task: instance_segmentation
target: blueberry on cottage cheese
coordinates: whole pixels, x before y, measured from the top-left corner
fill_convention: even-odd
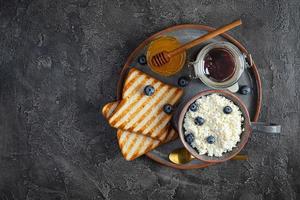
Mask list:
[[[153,86],[149,85],[147,85],[144,89],[144,93],[148,96],[150,96],[154,94],[155,90],[155,88]]]
[[[192,133],[188,133],[185,137],[186,142],[190,144],[194,141],[194,135]]]
[[[178,80],[178,85],[181,87],[186,87],[189,83],[189,79],[186,77],[180,77]]]
[[[230,114],[232,112],[232,108],[229,106],[225,106],[223,110],[224,113],[226,114]]]
[[[144,55],[142,55],[138,57],[138,63],[142,65],[148,64],[147,63],[146,56]]]
[[[209,135],[206,139],[209,144],[211,144],[215,143],[215,137],[210,135],[210,137]]]
[[[163,107],[164,112],[168,114],[171,114],[173,110],[173,109],[172,105],[168,104],[165,104]]]
[[[204,124],[205,121],[204,118],[203,118],[199,116],[197,116],[194,121],[196,125],[200,126]]]
[[[190,110],[194,112],[197,111],[198,107],[195,103],[192,103],[189,108]]]

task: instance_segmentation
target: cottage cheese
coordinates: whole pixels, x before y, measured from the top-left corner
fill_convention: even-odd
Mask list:
[[[242,113],[237,105],[236,105],[230,100],[224,97],[217,94],[214,94],[206,96],[200,98],[194,102],[199,108],[194,112],[189,109],[185,115],[183,127],[185,128],[184,134],[187,135],[191,132],[194,136],[194,140],[190,144],[192,147],[197,149],[200,155],[208,154],[206,155],[211,156],[221,157],[223,153],[227,152],[232,150],[240,140],[240,136],[243,130],[242,125],[244,119]],[[205,122],[201,125],[196,125],[194,121],[197,116],[204,118]],[[225,106],[229,106],[232,108],[232,112],[229,114],[225,114],[223,110]],[[212,145],[207,142],[207,136],[211,136],[215,137],[215,141]]]

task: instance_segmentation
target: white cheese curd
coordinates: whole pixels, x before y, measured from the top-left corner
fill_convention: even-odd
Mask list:
[[[221,157],[223,153],[230,151],[235,147],[240,140],[240,136],[243,130],[242,128],[242,124],[244,120],[242,113],[237,105],[235,105],[232,101],[228,99],[223,96],[216,94],[211,94],[213,95],[204,96],[198,99],[194,102],[198,107],[196,111],[194,112],[189,109],[188,110],[185,115],[184,122],[183,126],[185,130],[184,134],[187,135],[192,132],[194,139],[190,145],[198,150],[199,154],[202,155],[207,154],[208,156],[212,156]],[[199,125],[195,124],[195,118],[199,116],[205,120],[203,124]],[[223,110],[225,106],[230,106],[233,112],[226,114]],[[215,142],[211,144],[207,142],[207,137],[212,136],[215,138]]]

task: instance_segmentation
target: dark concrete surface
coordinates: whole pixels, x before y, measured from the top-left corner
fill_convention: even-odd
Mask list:
[[[229,199],[250,200],[273,199],[283,200],[300,199],[299,110],[300,78],[300,0],[283,1],[260,0],[182,1],[153,1],[47,0],[34,1],[26,0],[0,0],[0,190],[0,199],[36,200],[81,199],[165,199]],[[280,123],[283,127],[282,136],[267,136],[261,133],[253,135],[245,150],[251,158],[249,162],[233,161],[201,170],[182,171],[164,167],[144,157],[132,162],[125,162],[118,149],[115,132],[97,112],[105,103],[115,99],[118,74],[126,58],[139,43],[152,34],[162,29],[176,24],[187,23],[205,24],[216,27],[227,23],[241,17],[244,22],[243,28],[235,29],[230,33],[244,44],[253,55],[261,74],[263,86],[263,107],[260,120]]]

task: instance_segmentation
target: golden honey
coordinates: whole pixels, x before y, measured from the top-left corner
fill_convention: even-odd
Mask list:
[[[186,53],[185,51],[179,54],[172,57],[171,57],[169,62],[162,66],[152,66],[150,60],[155,55],[163,51],[165,51],[169,52],[181,46],[180,42],[175,38],[170,36],[163,36],[156,39],[151,42],[148,48],[146,57],[147,57],[148,64],[152,71],[159,74],[163,76],[168,76],[173,75],[180,71],[184,65],[185,63],[186,57]]]

